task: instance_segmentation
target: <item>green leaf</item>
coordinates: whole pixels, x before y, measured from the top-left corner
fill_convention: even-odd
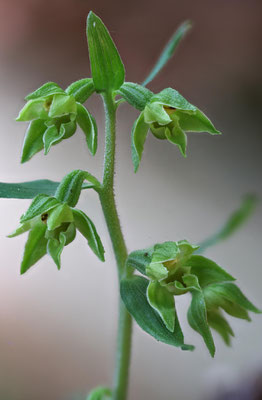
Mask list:
[[[147,135],[149,127],[148,124],[145,123],[144,118],[144,113],[141,113],[137,120],[135,122],[132,129],[132,140],[131,144],[132,154],[132,159],[134,167],[134,171],[137,172],[142,156],[144,145]]]
[[[125,74],[125,70],[121,59],[114,43],[113,42],[107,29],[99,17],[98,17],[92,12],[90,12],[87,19],[87,35],[91,68],[94,85],[97,92],[116,90],[124,83]]]
[[[6,183],[0,182],[0,198],[6,198],[27,199],[32,199],[37,195],[41,193],[45,193],[47,195],[53,195],[59,183],[48,180],[37,180],[33,181],[18,183]]]
[[[43,135],[47,128],[43,120],[39,119],[38,119],[31,121],[27,130],[25,136],[23,144],[21,160],[21,164],[29,160],[38,152],[42,150],[44,146],[43,143]]]
[[[53,82],[47,82],[39,88],[25,97],[25,100],[32,100],[45,97],[52,96],[55,94],[64,93],[64,91],[60,86]]]
[[[170,332],[174,332],[175,322],[175,309],[174,296],[170,293],[163,287],[157,282],[151,281],[147,288],[147,299],[149,303],[153,308],[160,316],[166,327]]]
[[[214,357],[215,351],[215,347],[212,335],[208,325],[207,318],[207,313],[203,294],[201,290],[191,290],[192,295],[192,299],[191,304],[188,310],[187,316],[190,326],[202,336],[205,343],[212,357]]]
[[[76,114],[77,110],[75,98],[71,95],[71,96],[63,94],[56,94],[58,95],[54,95],[53,100],[50,107],[48,116],[51,118],[60,117],[64,115],[71,114]]]
[[[48,117],[48,112],[46,108],[45,107],[45,102],[43,98],[38,98],[40,99],[30,100],[28,101],[20,112],[17,118],[16,117],[16,121],[29,121],[37,119],[47,119]]]
[[[255,313],[262,313],[262,311],[260,310],[251,303],[236,285],[230,282],[226,282],[222,283],[218,283],[211,285],[208,286],[205,290],[205,296],[208,296],[210,299],[210,296],[214,297],[215,296],[223,298],[231,302],[236,304],[241,307],[249,311],[251,311]]]
[[[204,252],[207,248],[217,244],[221,241],[227,239],[237,231],[247,220],[252,214],[257,204],[258,200],[257,196],[251,194],[247,194],[244,198],[239,208],[231,214],[226,222],[222,228],[216,233],[199,244],[200,247],[199,252]]]
[[[193,255],[186,261],[185,265],[191,267],[191,273],[197,276],[201,287],[204,287],[213,283],[228,281],[234,281],[235,279],[223,269],[211,260],[205,257],[197,255]]]
[[[138,84],[131,82],[125,82],[116,93],[120,95],[132,106],[141,111],[143,111],[145,107],[152,97],[153,96],[153,92],[152,92],[148,89]]]
[[[27,242],[26,242],[24,251],[23,258],[21,265],[21,274],[23,274],[40,259],[46,254],[47,239],[45,237],[46,225],[41,222],[35,226],[29,233]]]
[[[230,346],[231,342],[231,336],[235,337],[234,336],[234,333],[231,328],[227,321],[223,316],[220,311],[213,311],[207,313],[207,318],[209,326],[215,330],[220,334],[226,345]]]
[[[127,268],[131,267],[138,270],[138,271],[144,275],[146,275],[146,268],[151,262],[152,255],[153,251],[153,247],[151,247],[151,248],[139,250],[134,251],[129,254],[127,260],[126,259],[126,264]]]
[[[191,23],[189,21],[185,21],[180,25],[171,38],[165,47],[153,68],[146,79],[145,80],[141,85],[145,86],[155,78],[155,77],[159,72],[165,65],[174,54],[181,39],[183,39],[191,27]]]
[[[112,393],[112,392],[109,388],[100,386],[92,390],[89,394],[86,400],[104,400],[111,399]]]
[[[70,207],[65,203],[56,206],[56,207],[49,211],[47,220],[47,224],[48,230],[53,230],[57,228],[63,223],[69,222],[73,222],[75,220],[74,219],[71,207]]]
[[[32,225],[32,222],[36,222],[31,220],[24,223],[20,224],[16,230],[7,236],[8,238],[12,238],[24,233],[31,229]]]
[[[27,211],[21,216],[20,221],[22,223],[27,221],[37,216],[47,212],[61,203],[55,198],[44,194],[38,194],[33,200]]]
[[[102,244],[101,240],[91,219],[87,217],[85,213],[80,210],[76,209],[72,209],[73,214],[76,228],[77,228],[82,235],[87,239],[88,243],[89,246],[101,261],[104,261],[104,248]]]
[[[220,134],[222,133],[218,131],[217,131],[211,121],[207,118],[205,114],[203,113],[198,109],[196,109],[196,111],[189,113],[191,112],[182,112],[178,110],[174,114],[179,121],[179,124],[182,129],[186,131],[195,132],[207,132],[213,135]]]
[[[95,119],[93,118],[86,108],[79,103],[77,103],[77,122],[84,133],[86,137],[86,142],[91,154],[95,155],[97,148],[97,127]]]
[[[183,130],[178,126],[175,126],[172,130],[172,131],[168,128],[165,129],[165,135],[169,142],[170,142],[173,144],[177,145],[181,153],[184,157],[186,157],[187,137]]]
[[[95,90],[92,78],[85,78],[74,82],[70,85],[69,85],[65,91],[68,95],[73,95],[76,101],[82,104],[92,95]]]
[[[44,150],[44,154],[47,155],[52,145],[53,145],[59,141],[62,137],[63,136],[59,133],[58,132],[57,127],[54,125],[50,125],[46,130],[43,136]]]
[[[57,266],[58,269],[62,268],[61,267],[61,254],[63,249],[65,245],[66,239],[66,238],[62,231],[59,236],[59,241],[56,239],[49,239],[47,245],[47,253],[50,255]]]
[[[184,340],[177,316],[175,314],[175,323],[174,332],[170,332],[166,327],[159,315],[150,305],[147,300],[147,288],[149,281],[141,276],[134,276],[131,278],[122,280],[120,286],[120,291],[122,299],[127,309],[142,329],[157,340],[173,346],[180,347],[184,346]]]
[[[151,99],[151,103],[158,103],[167,107],[171,107],[171,109],[175,109],[187,111],[195,111],[198,109],[197,108],[188,102],[180,93],[175,90],[171,88],[166,88],[159,93],[154,95]]]
[[[97,179],[86,171],[78,170],[74,170],[65,176],[62,180],[58,187],[55,193],[55,197],[61,202],[66,202],[69,206],[74,207],[77,203],[79,199],[83,186],[82,185],[84,180],[88,180],[94,189],[100,187],[100,184]]]

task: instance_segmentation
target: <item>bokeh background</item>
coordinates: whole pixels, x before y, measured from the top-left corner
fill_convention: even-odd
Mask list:
[[[116,194],[123,229],[129,250],[142,248],[158,241],[186,239],[196,243],[216,231],[234,208],[238,207],[242,195],[248,192],[261,193],[261,132],[262,2],[258,0],[170,0],[160,1],[51,0],[0,0],[0,46],[1,112],[0,181],[15,182],[44,178],[59,180],[72,169],[86,169],[100,177],[103,157],[103,135],[104,119],[100,98],[94,95],[87,105],[96,117],[99,128],[99,148],[95,159],[89,156],[82,132],[52,148],[47,158],[41,153],[24,165],[18,164],[26,123],[16,123],[14,119],[23,105],[24,96],[47,81],[54,81],[64,87],[73,81],[90,75],[85,32],[85,18],[91,9],[103,19],[115,41],[125,64],[129,81],[142,82],[170,35],[183,20],[192,19],[194,27],[171,62],[149,87],[156,92],[168,86],[176,88],[190,101],[208,114],[223,136],[213,137],[206,134],[189,134],[188,157],[183,159],[176,148],[149,135],[139,172],[134,176],[130,153],[130,131],[137,112],[127,105],[121,106],[118,112]],[[88,390],[99,384],[110,384],[115,350],[117,311],[117,287],[115,266],[111,247],[96,194],[85,191],[79,204],[95,222],[106,248],[106,264],[99,263],[80,236],[62,252],[62,269],[58,272],[48,256],[23,276],[19,276],[19,265],[26,236],[7,240],[6,235],[16,227],[18,219],[29,204],[30,200],[0,200],[1,277],[0,282],[0,400],[84,400]],[[190,400],[222,398],[222,391],[231,391],[242,382],[245,386],[262,369],[262,317],[255,315],[252,323],[230,319],[236,337],[231,348],[226,348],[216,333],[217,354],[214,360],[210,358],[200,338],[188,326],[184,315],[190,299],[184,296],[179,301],[178,310],[187,342],[197,345],[195,352],[189,353],[157,343],[135,325],[130,386],[130,399],[165,399]],[[244,228],[228,241],[209,250],[207,254],[237,277],[240,286],[256,305],[262,306],[261,232],[262,210],[260,206]]]

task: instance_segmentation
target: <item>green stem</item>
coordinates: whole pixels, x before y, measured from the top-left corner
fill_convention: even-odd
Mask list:
[[[104,93],[103,96],[106,120],[105,129],[106,133],[105,140],[105,148],[104,171],[102,187],[99,192],[100,200],[113,248],[117,264],[119,282],[125,276],[130,274],[125,267],[125,262],[128,255],[116,207],[114,192],[115,153],[115,140],[116,106],[111,93]],[[115,371],[113,393],[113,400],[124,400],[127,398],[128,378],[131,350],[132,322],[132,318],[126,309],[120,297],[119,299],[119,310],[118,333]]]

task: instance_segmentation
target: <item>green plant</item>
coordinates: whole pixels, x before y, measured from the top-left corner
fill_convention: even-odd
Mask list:
[[[59,269],[61,265],[61,254],[64,247],[73,241],[78,230],[86,238],[91,249],[100,260],[104,262],[104,249],[93,222],[83,211],[75,208],[83,189],[95,190],[99,197],[115,254],[117,264],[121,297],[120,301],[117,352],[114,383],[112,389],[101,387],[95,389],[88,395],[88,400],[103,399],[125,400],[127,396],[128,372],[130,358],[132,317],[143,330],[158,340],[185,350],[193,350],[193,346],[184,343],[184,337],[176,314],[175,297],[189,293],[193,296],[187,315],[190,326],[201,335],[212,357],[215,353],[215,346],[210,328],[215,329],[229,346],[233,331],[224,316],[223,312],[235,317],[250,320],[248,311],[256,313],[260,312],[244,295],[236,285],[232,276],[213,261],[201,255],[206,248],[230,236],[246,219],[254,207],[256,200],[255,196],[248,196],[219,232],[199,245],[194,245],[185,240],[173,241],[154,244],[150,248],[134,251],[128,254],[122,233],[116,208],[114,192],[115,143],[116,137],[115,126],[117,109],[122,102],[126,102],[141,112],[133,126],[131,137],[132,160],[136,173],[141,162],[145,140],[149,130],[158,139],[168,141],[178,147],[182,155],[186,155],[187,139],[186,132],[207,132],[214,136],[220,134],[211,122],[198,108],[191,104],[174,89],[167,88],[156,94],[145,87],[156,75],[172,56],[178,44],[191,26],[188,22],[181,25],[169,42],[143,85],[125,81],[125,70],[118,52],[107,30],[101,20],[91,11],[87,20],[87,34],[92,77],[79,80],[64,90],[56,83],[48,82],[26,97],[26,104],[19,114],[17,121],[30,121],[23,145],[21,163],[26,162],[38,152],[44,150],[45,156],[53,146],[73,135],[78,125],[84,133],[89,151],[94,156],[97,148],[97,126],[94,118],[83,104],[94,92],[102,96],[105,112],[105,157],[102,183],[87,171],[75,170],[65,176],[60,183],[44,180],[14,184],[1,183],[0,196],[8,198],[33,198],[31,205],[20,219],[20,226],[8,237],[13,237],[29,231],[20,271],[24,273],[46,254],[49,254]],[[141,274],[135,276],[135,270]]]

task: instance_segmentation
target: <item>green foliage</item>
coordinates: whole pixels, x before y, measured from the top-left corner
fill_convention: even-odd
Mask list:
[[[122,61],[115,45],[107,29],[99,17],[98,17],[92,12],[90,12],[87,19],[87,34],[89,53],[90,62],[93,80],[96,91],[99,92],[110,91],[119,89],[124,82],[125,74],[125,70]]]
[[[152,69],[148,76],[145,80],[142,85],[146,86],[149,82],[151,82],[160,71],[166,64],[174,54],[180,41],[185,37],[186,33],[190,30],[192,24],[188,21],[186,21],[180,25],[171,38],[165,47],[156,63]]]
[[[125,82],[116,93],[122,96],[124,100],[126,100],[130,105],[139,110],[142,111],[153,96],[153,92],[152,92],[148,89],[136,83],[130,82]]]
[[[100,386],[92,390],[88,396],[86,400],[108,400],[112,398],[112,392],[109,388]]]
[[[48,180],[44,180],[40,180],[18,183],[6,183],[0,182],[0,198],[27,199],[31,199],[38,195],[42,193],[46,194],[50,196],[54,195],[55,191],[60,183]]]
[[[82,104],[94,93],[95,89],[94,85],[93,80],[92,78],[85,78],[74,82],[67,87],[65,91],[68,95],[72,95],[75,99],[77,103],[78,102]]]

